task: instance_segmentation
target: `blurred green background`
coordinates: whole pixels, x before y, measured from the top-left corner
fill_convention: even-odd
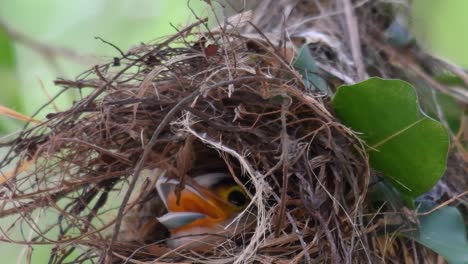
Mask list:
[[[462,66],[468,69],[468,14],[468,0],[451,0],[447,1],[435,0],[413,0],[413,10],[412,19],[413,33],[418,39],[420,43],[435,54],[447,58],[453,62]]]
[[[71,78],[94,65],[111,60],[115,56],[119,55],[116,50],[94,38],[98,36],[116,45],[123,51],[142,42],[147,42],[175,32],[170,24],[182,26],[194,20],[185,0],[88,0],[74,1],[52,0],[0,0],[0,104],[30,116],[48,99],[45,90],[52,96],[60,90],[53,86],[53,80],[57,77]],[[468,35],[465,31],[468,27],[468,0],[414,0],[411,24],[414,34],[423,46],[435,53],[468,68]],[[17,257],[23,246],[10,245],[3,243],[0,247],[0,263],[16,263]],[[0,115],[0,138],[20,128],[23,123]],[[35,248],[33,263],[46,263],[48,258],[47,249]],[[63,111],[77,95],[72,92],[60,98],[59,106]],[[206,8],[204,1],[192,0],[189,5],[196,10],[200,11]],[[5,27],[15,33],[19,33],[15,41],[4,32]],[[54,110],[50,107],[36,118],[41,119],[44,114]],[[47,48],[52,48],[55,52],[46,54]],[[18,263],[25,263],[21,259]]]
[[[5,105],[27,115],[32,114],[48,99],[41,86],[52,96],[60,90],[52,84],[56,77],[72,78],[93,65],[111,60],[113,56],[118,56],[118,51],[94,38],[97,36],[116,45],[124,51],[141,42],[147,42],[175,32],[170,23],[181,26],[193,21],[193,16],[187,6],[187,0],[168,1],[164,0],[88,0],[76,1],[42,0],[32,1],[22,0],[16,1],[0,0],[0,105]],[[414,0],[412,18],[410,23],[413,28],[413,33],[422,45],[433,52],[463,66],[468,68],[468,53],[465,49],[468,45],[468,35],[465,31],[468,27],[468,17],[465,13],[468,8],[468,1],[464,0],[441,1],[437,0]],[[15,130],[22,124],[18,121],[0,116],[0,136]],[[8,37],[2,29],[5,26],[27,38],[17,42]],[[189,5],[197,11],[205,10],[206,6],[202,0],[192,0]],[[71,92],[62,98],[59,104],[65,109],[75,95]],[[48,57],[44,57],[44,50],[37,51],[45,46],[56,50]],[[52,109],[46,109],[39,118]]]
[[[143,42],[147,42],[176,32],[170,24],[181,27],[194,20],[185,0],[167,1],[141,0],[86,0],[76,1],[42,0],[32,1],[22,0],[16,1],[0,0],[0,23],[13,31],[24,35],[27,39],[16,41],[7,38],[0,26],[0,75],[1,79],[0,98],[0,104],[10,107],[22,113],[30,115],[48,99],[41,86],[44,86],[49,94],[53,95],[60,90],[53,86],[53,80],[57,77],[71,78],[94,65],[112,60],[112,56],[120,56],[115,49],[94,38],[99,37],[116,45],[124,51]],[[0,135],[12,130],[18,127],[19,122],[0,116]],[[196,10],[204,10],[202,1],[192,0],[189,5]],[[50,57],[45,57],[41,45],[54,49]],[[74,95],[67,95],[59,104],[65,104]],[[8,47],[8,40],[12,46]]]

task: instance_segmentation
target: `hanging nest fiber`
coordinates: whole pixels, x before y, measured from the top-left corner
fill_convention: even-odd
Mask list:
[[[316,15],[318,8],[306,9],[302,5],[293,5],[291,13],[307,9],[308,15],[293,15],[301,25],[280,30],[278,16],[259,15],[260,3],[251,19],[251,13],[243,13],[210,30],[205,27],[207,19],[201,19],[170,37],[153,44],[143,44],[132,49],[110,63],[96,66],[72,80],[57,79],[56,84],[67,90],[76,89],[88,94],[66,111],[49,114],[46,121],[32,128],[24,129],[18,137],[2,145],[12,147],[0,167],[10,168],[12,174],[2,188],[3,206],[0,216],[12,220],[11,226],[3,228],[3,240],[31,245],[53,245],[49,263],[158,263],[162,262],[227,263],[350,263],[377,262],[389,256],[395,263],[412,257],[415,244],[401,239],[395,239],[386,247],[387,238],[379,239],[376,233],[387,224],[376,219],[364,202],[371,175],[364,146],[357,136],[334,117],[329,96],[303,81],[304,77],[292,66],[300,44],[308,42],[315,55],[330,90],[335,90],[338,85],[357,82],[360,73],[352,59],[352,53],[341,40],[343,30],[331,15],[311,21],[305,18]],[[221,170],[227,172],[250,196],[250,204],[234,224],[240,232],[225,235],[225,241],[202,251],[169,249],[165,244],[170,238],[167,230],[155,219],[166,211],[155,189],[155,183],[163,172],[167,177],[181,179],[179,192],[190,178],[203,173]],[[378,66],[386,52],[378,53],[369,45],[363,49],[373,65],[359,70],[377,71],[380,76],[403,73],[394,66]],[[366,36],[366,44],[382,45],[373,36]],[[361,10],[361,5],[355,9],[361,19],[371,15]],[[321,7],[331,12],[340,8],[327,4]],[[429,258],[423,255],[414,259]]]

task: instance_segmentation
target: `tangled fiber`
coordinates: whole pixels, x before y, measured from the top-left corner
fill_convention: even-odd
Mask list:
[[[260,12],[272,1],[261,1],[254,8],[253,19],[250,12],[241,13],[211,29],[206,28],[206,18],[180,30],[177,34],[153,44],[140,44],[109,63],[93,67],[73,80],[60,79],[55,82],[65,90],[76,89],[88,94],[66,111],[49,114],[46,121],[32,128],[24,129],[18,137],[1,145],[12,147],[0,167],[9,167],[14,175],[3,185],[1,217],[10,217],[12,225],[3,229],[3,240],[30,245],[53,245],[49,263],[146,263],[169,262],[222,263],[355,263],[388,261],[393,262],[427,260],[436,256],[408,240],[376,236],[387,224],[365,201],[371,175],[364,146],[357,136],[334,117],[329,95],[304,83],[302,75],[292,66],[300,44],[307,43],[312,50],[321,72],[310,73],[324,77],[331,92],[340,84],[354,83],[368,74],[421,80],[427,73],[415,71],[408,74],[398,66],[381,63],[394,51],[377,32],[386,27],[391,17],[382,12],[393,5],[376,1],[364,1],[353,6],[354,23],[378,17],[374,25],[355,23],[348,28],[339,23],[349,10],[331,1],[316,1],[312,4],[278,1],[274,8],[286,10],[288,19],[280,19],[285,14],[274,9],[271,16]],[[167,230],[155,220],[165,211],[153,185],[161,173],[181,180],[181,190],[187,177],[219,169],[229,172],[250,196],[250,205],[233,224],[243,231],[227,237],[225,242],[203,252],[172,250],[166,247]],[[367,34],[357,38],[364,42],[362,54],[355,52],[356,36],[351,35],[354,26]],[[414,59],[436,61],[419,51]],[[246,215],[254,216],[242,222]],[[14,230],[31,230],[26,233]],[[42,221],[45,215],[50,221]],[[447,90],[450,95],[457,91]]]

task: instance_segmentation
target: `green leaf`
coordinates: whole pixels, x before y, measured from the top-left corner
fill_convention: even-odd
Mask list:
[[[1,28],[0,29],[0,68],[11,68],[15,67],[15,56],[14,49],[9,37],[5,31]]]
[[[436,92],[437,99],[439,103],[444,116],[447,121],[450,128],[456,135],[461,128],[462,123],[462,119],[468,117],[468,108],[464,108],[456,101],[454,97],[442,93]],[[448,74],[444,74],[436,77],[435,79],[441,83],[446,85],[451,86],[459,87],[460,89],[467,88],[465,83],[460,77],[453,75]]]
[[[462,105],[457,102],[454,97],[446,94],[440,93],[431,86],[421,81],[413,84],[415,87],[419,98],[424,98],[424,100],[420,100],[420,105],[424,112],[434,119],[445,122],[445,126],[446,124],[454,134],[457,134],[460,130],[463,118],[468,112],[464,110]],[[435,77],[436,80],[441,83],[448,86],[456,87],[456,89],[463,89],[464,83],[460,77],[449,74],[444,74]]]
[[[306,87],[311,91],[319,91],[324,93],[329,94],[329,90],[327,85],[323,78],[319,74],[319,69],[312,54],[311,55],[310,49],[307,44],[303,45],[293,65],[299,72],[303,76],[303,80]]]
[[[0,71],[1,89],[0,104],[15,109],[13,110],[21,111],[21,90],[18,88],[20,84],[16,72],[16,57],[13,42],[2,28],[0,28]],[[0,114],[0,134],[11,132],[20,127],[21,123],[6,117]]]
[[[383,178],[371,185],[368,192],[368,196],[371,202],[376,202],[387,203],[393,208],[400,208],[406,206],[411,209],[416,209],[415,203],[413,197],[408,196],[404,193],[400,192],[394,185],[390,183],[384,178]]]
[[[361,133],[361,138],[365,140],[369,147],[368,150],[371,166],[382,172],[387,179],[394,184],[397,189],[409,196],[415,197],[430,190],[437,182],[445,171],[449,142],[448,132],[444,126],[422,113],[418,105],[416,95],[412,86],[406,82],[399,80],[386,80],[378,78],[373,78],[357,84],[348,86],[341,86],[332,101],[337,115],[344,124]]]
[[[464,83],[463,79],[458,76],[451,74],[441,74],[443,75],[436,76],[434,79],[441,83],[445,85],[452,86],[460,86],[465,87],[465,83]]]
[[[444,117],[450,129],[455,133],[456,135],[461,128],[463,115],[466,115],[461,105],[457,103],[454,97],[442,93],[436,92],[436,98],[441,110]],[[438,120],[438,117],[434,112],[434,118]]]
[[[468,242],[466,236],[466,228],[462,216],[456,207],[445,206],[427,215],[421,215],[417,217],[420,223],[417,231],[403,234],[413,239],[442,256],[450,263],[468,263]],[[420,211],[424,212],[429,211],[430,207],[426,205],[423,205]]]

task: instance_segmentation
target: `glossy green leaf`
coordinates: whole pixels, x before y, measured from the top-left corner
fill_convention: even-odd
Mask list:
[[[319,74],[319,69],[313,56],[308,45],[303,45],[294,63],[294,66],[304,78],[303,80],[306,87],[311,91],[318,91],[323,92],[328,94],[329,90],[327,85],[323,78]]]
[[[378,78],[373,78],[354,85],[340,87],[336,95],[333,99],[333,104],[338,118],[345,124],[360,134],[361,138],[366,141],[371,165],[374,169],[381,171],[388,180],[394,184],[397,189],[411,197],[415,197],[430,190],[440,178],[445,170],[449,143],[449,138],[446,128],[438,122],[424,115],[418,106],[416,94],[412,86],[406,82],[399,80],[386,80]]]
[[[422,215],[418,216],[419,224],[418,230],[414,232],[405,234],[406,236],[416,240],[418,242],[444,257],[449,263],[454,264],[468,263],[468,242],[466,236],[466,229],[463,218],[458,209],[454,207],[446,206],[435,211],[427,215]],[[422,206],[420,212],[424,212],[429,211],[430,207],[428,206]]]

